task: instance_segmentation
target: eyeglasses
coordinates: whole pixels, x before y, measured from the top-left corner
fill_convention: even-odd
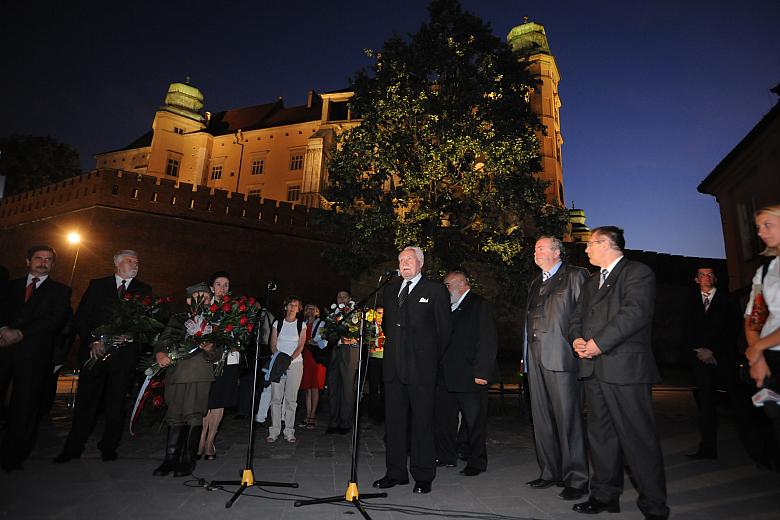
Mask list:
[[[595,244],[598,243],[607,241],[607,239],[599,239],[595,240],[591,240],[586,242],[588,248]]]

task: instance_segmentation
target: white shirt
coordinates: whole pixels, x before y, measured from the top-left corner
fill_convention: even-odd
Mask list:
[[[451,304],[451,310],[454,312],[458,307],[465,297],[470,291],[470,289],[467,289],[456,302]]]
[[[416,276],[411,279],[411,283],[412,282],[409,286],[409,291],[411,294],[411,292],[416,285],[420,280],[422,276],[422,273],[418,273]],[[404,287],[406,286],[407,280],[403,279],[402,280],[401,287],[398,293],[399,296],[401,292],[402,292]]]
[[[714,288],[709,291],[709,293],[701,292],[702,302],[704,305],[704,301],[707,297],[709,300],[710,305],[717,290],[718,289]]]
[[[291,356],[293,355],[298,345],[299,337],[297,329],[297,321],[289,322],[284,319],[281,331],[278,335],[276,347],[278,352],[283,352]],[[301,363],[304,357],[299,355],[297,358],[293,359],[291,363]],[[305,338],[306,330],[306,323],[302,323],[301,333]],[[273,325],[276,327],[279,325]]]
[[[126,291],[133,279],[134,278],[129,278],[125,279],[120,276],[117,274],[115,274],[115,279],[117,291],[121,285],[123,280],[125,281],[125,289]]]
[[[758,268],[752,282],[753,286],[745,312],[745,318],[751,314],[756,292],[761,291],[769,312],[766,322],[760,334],[761,338],[766,337],[780,327],[780,257],[776,257],[769,263],[769,268],[762,284],[762,267]],[[780,351],[780,344],[771,347],[771,350]]]
[[[33,275],[28,273],[27,281],[25,285],[25,286],[29,286],[32,281],[33,277],[38,278],[38,281],[36,282],[35,289],[37,290],[40,286],[48,277],[48,275],[34,276]]]
[[[614,269],[618,262],[623,259],[623,255],[622,255],[616,259],[606,267],[607,273],[604,278],[606,284],[606,281],[611,273]]]

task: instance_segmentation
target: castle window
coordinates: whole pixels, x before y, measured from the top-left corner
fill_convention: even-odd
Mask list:
[[[304,154],[295,152],[291,154],[290,159],[290,165],[289,169],[292,171],[296,170],[300,170],[303,168]]]
[[[300,184],[291,184],[287,186],[287,202],[298,202],[300,198],[300,192],[301,188]]]
[[[184,134],[184,129],[178,127],[174,127],[173,132],[174,130],[174,133],[182,135]]]
[[[252,197],[261,198],[262,196],[262,186],[260,187],[254,187],[249,189],[248,192],[248,197]]]
[[[180,162],[179,160],[172,158],[168,158],[165,174],[172,177],[178,177],[179,174]]]
[[[211,180],[217,180],[222,178],[223,166],[221,165],[213,165],[211,171]]]
[[[251,175],[259,175],[264,173],[264,159],[257,159],[252,162],[251,169]]]

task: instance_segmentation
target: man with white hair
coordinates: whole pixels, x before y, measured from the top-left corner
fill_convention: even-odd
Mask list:
[[[98,444],[104,461],[117,460],[117,451],[125,418],[125,397],[137,365],[140,345],[131,343],[117,348],[106,360],[97,362],[91,368],[80,371],[72,427],[62,452],[54,459],[54,463],[64,463],[80,457],[93,426],[102,401],[105,418],[105,428],[102,439]],[[109,321],[113,302],[119,298],[126,298],[133,294],[151,295],[152,287],[137,279],[139,268],[139,257],[137,252],[130,250],[120,250],[113,257],[115,273],[107,277],[92,280],[82,298],[74,317],[75,329],[79,336],[81,345],[78,360],[81,367],[88,358],[102,359],[105,355],[103,345],[93,335],[94,330]]]
[[[429,494],[436,471],[436,453],[433,433],[436,372],[451,334],[451,313],[449,293],[444,285],[424,277],[421,272],[425,257],[419,247],[407,247],[398,255],[401,278],[386,286],[383,297],[384,314],[383,321],[385,335],[383,376],[385,392],[387,445],[386,454],[386,475],[373,483],[374,487],[384,489],[409,483],[407,465],[407,422],[411,420],[411,447],[410,470],[416,482],[413,492]]]

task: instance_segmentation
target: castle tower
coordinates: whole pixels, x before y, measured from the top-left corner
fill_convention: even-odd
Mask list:
[[[561,103],[558,91],[560,77],[555,58],[551,52],[544,28],[541,24],[530,22],[526,18],[524,23],[513,28],[507,36],[507,40],[515,55],[529,62],[529,69],[534,78],[542,82],[532,93],[531,103],[533,111],[538,115],[546,130],[547,135],[538,134],[541,145],[540,153],[542,164],[541,178],[549,183],[546,192],[548,202],[557,201],[562,207],[564,204],[564,190],[562,172],[561,147],[563,143],[559,116]]]
[[[591,234],[590,229],[586,224],[586,218],[585,211],[574,207],[574,202],[572,202],[572,208],[568,210],[570,226],[569,241],[577,243],[586,243],[590,238]]]

